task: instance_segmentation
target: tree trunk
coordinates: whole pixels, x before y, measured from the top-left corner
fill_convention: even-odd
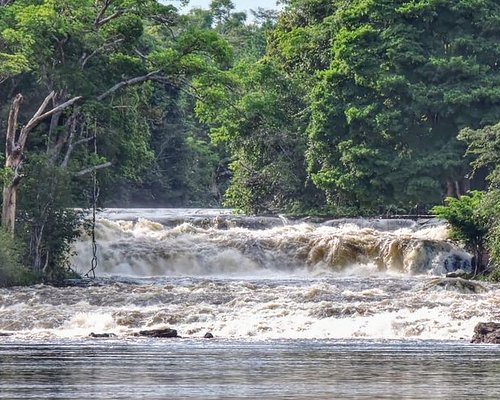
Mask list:
[[[13,173],[9,182],[4,183],[2,214],[2,227],[13,235],[14,234],[17,199],[17,189],[22,178],[20,171],[22,167],[24,152],[28,137],[33,129],[41,122],[45,119],[57,113],[61,112],[82,98],[81,96],[75,97],[45,112],[48,105],[55,95],[54,91],[47,95],[38,109],[33,116],[17,135],[18,116],[23,97],[21,94],[17,94],[12,103],[9,113],[7,130],[6,135],[5,158],[5,168]]]
[[[453,180],[449,179],[447,182],[447,197],[451,197],[458,198],[463,195],[468,191],[470,190],[470,182],[467,178],[463,178],[460,180]]]
[[[455,186],[453,181],[451,180],[447,180],[447,197],[455,197]]]
[[[13,100],[9,113],[7,130],[6,135],[5,162],[5,167],[14,174],[9,180],[4,183],[3,193],[2,214],[2,227],[12,235],[14,234],[17,194],[17,190],[20,180],[19,170],[22,157],[22,153],[19,149],[16,142],[16,131],[19,111],[23,98],[19,93]]]
[[[47,262],[43,266],[43,259],[44,255],[42,250],[42,245],[45,222],[39,227],[35,227],[32,229],[31,238],[30,251],[33,257],[33,261],[32,266],[33,270],[37,272],[41,272],[46,266]]]
[[[7,231],[12,235],[14,235],[15,224],[16,208],[16,201],[18,184],[14,183],[9,183],[4,186],[3,193],[2,218],[2,225],[6,231]]]

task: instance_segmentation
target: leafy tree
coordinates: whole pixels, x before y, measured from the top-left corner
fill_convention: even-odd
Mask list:
[[[31,266],[35,274],[53,280],[62,278],[68,273],[71,244],[81,235],[83,213],[70,207],[75,204],[75,193],[66,189],[71,186],[72,175],[65,170],[52,165],[45,160],[46,155],[31,155],[25,168],[26,177],[20,189],[20,198],[18,216],[18,235],[27,245],[23,255],[23,264]]]
[[[244,12],[239,12],[235,11],[234,3],[229,0],[215,0],[211,2],[208,10],[194,9],[186,18],[189,24],[194,23],[201,27],[210,26],[225,39],[229,42],[233,50],[235,60],[246,59],[251,59],[255,61],[264,55],[266,48],[266,35],[273,27],[277,18],[276,10],[268,10],[260,7],[255,10],[250,10],[253,17],[252,23],[247,21],[248,15]]]
[[[447,187],[449,195],[459,195],[465,188],[459,187],[467,168],[462,156],[465,147],[455,138],[461,128],[468,126],[475,128],[497,121],[500,116],[498,97],[499,79],[498,66],[500,29],[497,23],[500,13],[499,2],[488,0],[467,1],[439,0],[406,1],[383,0],[379,1],[357,0],[350,2],[309,0],[305,1],[290,1],[273,37],[272,55],[278,58],[293,75],[318,77],[310,81],[311,117],[309,124],[308,168],[314,183],[325,192],[330,203],[352,205],[377,212],[385,211],[389,206],[407,210],[426,207],[440,200]]]
[[[228,2],[224,19],[218,18],[215,27],[235,49],[235,65],[230,71],[212,76],[206,75],[195,80],[199,97],[196,112],[201,121],[211,127],[211,136],[214,143],[225,145],[232,159],[229,165],[231,180],[225,195],[225,205],[250,213],[259,213],[300,210],[318,205],[318,193],[307,179],[304,156],[306,147],[304,101],[304,88],[275,61],[264,57],[267,38],[272,32],[277,16],[274,12],[263,9],[251,10],[256,23],[244,24],[244,19],[233,13]]]
[[[450,236],[451,239],[463,242],[468,250],[472,252],[475,258],[474,265],[477,271],[484,267],[483,262],[483,255],[485,252],[486,236],[488,232],[488,221],[481,212],[481,202],[483,198],[483,193],[478,191],[471,191],[468,195],[463,195],[458,198],[447,197],[445,200],[445,205],[434,206],[430,211],[439,217],[446,220],[451,225]]]
[[[500,280],[500,123],[491,126],[487,126],[481,129],[473,130],[468,128],[461,131],[459,138],[466,141],[469,145],[468,149],[468,153],[474,157],[472,163],[474,170],[487,169],[488,172],[489,190],[484,196],[480,206],[480,212],[483,218],[486,219],[488,228],[487,237],[487,248],[489,252],[494,270],[492,278],[496,280]]]
[[[57,239],[57,233],[45,223],[50,220],[53,227],[58,225],[59,211],[64,204],[50,206],[52,199],[60,198],[88,173],[103,168],[110,168],[103,178],[109,181],[138,180],[154,159],[150,148],[149,109],[148,105],[152,95],[152,81],[181,87],[193,75],[210,73],[227,64],[231,53],[229,46],[215,33],[193,28],[181,31],[174,39],[164,42],[158,34],[168,35],[179,20],[175,7],[152,0],[115,1],[37,0],[17,0],[0,7],[0,57],[21,57],[18,67],[2,69],[1,111],[6,118],[1,124],[7,133],[2,225],[13,234],[16,215],[18,189],[24,180],[27,194],[37,187],[28,174],[30,162],[42,163],[39,169],[58,177],[48,188],[47,199],[37,205],[26,202],[23,211],[33,212],[27,224],[41,243],[52,243],[52,251],[41,245],[49,258],[43,265],[56,265],[59,261],[55,242],[43,234]],[[44,252],[38,252],[39,256],[31,257],[35,271],[42,268],[40,255]],[[61,235],[70,239],[72,234],[69,230]],[[93,154],[96,142],[100,155]],[[67,186],[60,185],[68,176]]]
[[[230,166],[233,176],[226,194],[226,205],[248,212],[274,212],[305,206],[316,201],[316,192],[306,183],[305,158],[306,138],[303,132],[304,125],[301,113],[304,107],[299,87],[285,75],[278,65],[266,59],[256,63],[242,61],[230,72],[216,82],[198,79],[197,84],[204,100],[197,105],[198,116],[205,122],[213,126],[211,133],[213,140],[219,143],[225,143],[234,158]]]
[[[19,247],[10,235],[6,232],[0,231],[0,287],[2,287],[29,284],[34,282],[37,277],[28,268],[24,267],[21,260],[22,256]]]
[[[472,155],[473,159],[471,163],[474,171],[484,168],[488,169],[488,174],[487,178],[493,190],[500,188],[500,123],[496,123],[498,124],[485,126],[484,128],[475,130],[469,128],[463,129],[458,138],[468,143],[468,154]]]
[[[157,206],[180,207],[193,206],[197,207],[220,206],[221,187],[224,183],[224,168],[219,161],[225,157],[223,149],[211,144],[206,127],[198,122],[193,113],[194,98],[183,90],[156,82],[153,86],[152,95],[148,102],[148,108],[143,115],[148,115],[148,123],[150,134],[150,147],[155,152],[148,168],[132,180],[121,174],[111,174],[104,181],[101,176],[102,195],[105,200],[105,205],[114,206]]]

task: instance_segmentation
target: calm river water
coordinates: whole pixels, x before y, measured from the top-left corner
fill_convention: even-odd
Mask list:
[[[500,399],[500,346],[480,346],[457,342],[411,341],[366,341],[290,340],[255,341],[209,340],[204,341],[179,339],[132,341],[103,339],[59,342],[9,342],[0,344],[0,399],[237,399],[478,399]]]
[[[455,269],[470,270],[470,255],[447,239],[446,226],[435,221],[377,220],[288,221],[284,218],[239,217],[225,210],[114,209],[100,212],[97,226],[98,254],[97,279],[59,287],[45,285],[0,289],[0,399],[387,399],[500,399],[500,345],[469,345],[476,323],[500,320],[500,285],[444,276]],[[74,268],[83,274],[88,271],[92,254],[88,236],[75,243]],[[183,339],[153,339],[134,336],[143,329],[176,328]],[[89,333],[108,334],[112,338],[91,338]],[[215,339],[202,339],[206,332],[211,332]]]

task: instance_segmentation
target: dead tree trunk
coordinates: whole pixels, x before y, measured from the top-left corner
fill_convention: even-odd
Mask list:
[[[60,104],[56,105],[59,101],[54,101],[54,107],[45,113],[45,111],[50,101],[54,100],[57,92],[53,91],[46,96],[36,112],[26,125],[22,127],[17,137],[18,114],[23,98],[21,94],[16,95],[10,108],[6,140],[6,147],[5,168],[12,173],[4,184],[3,195],[2,218],[1,224],[6,231],[14,235],[17,200],[17,190],[22,178],[21,172],[26,142],[32,130],[47,118],[53,115],[60,115],[66,109],[82,98],[82,96],[78,96]],[[159,71],[153,71],[143,76],[139,76],[119,82],[96,98],[100,102],[122,88],[128,86],[137,84],[157,78]],[[63,167],[67,166],[68,160],[75,145],[89,141],[93,138],[85,138],[74,143],[71,131],[74,127],[69,126],[70,135],[57,142],[53,149],[48,149],[48,152],[53,151],[52,155],[54,159],[61,151],[65,139],[69,141],[67,153],[61,165]],[[103,164],[82,170],[76,175],[82,175],[97,169],[106,167],[111,164],[108,162]],[[95,23],[103,24],[110,18],[105,18]],[[61,92],[58,97],[62,96]]]
[[[2,215],[2,227],[12,235],[14,235],[17,200],[17,190],[21,181],[23,176],[21,172],[27,139],[34,128],[39,125],[42,121],[56,113],[61,112],[72,105],[81,98],[81,96],[75,97],[57,106],[46,112],[44,111],[56,93],[51,91],[45,98],[39,108],[25,126],[21,128],[17,136],[18,117],[20,108],[23,98],[21,94],[16,95],[12,103],[9,114],[6,136],[5,167],[10,173],[4,184],[3,194]]]
[[[14,99],[10,109],[6,137],[6,143],[5,166],[7,170],[11,172],[11,176],[7,177],[4,184],[3,192],[2,215],[2,226],[13,235],[15,226],[16,201],[17,195],[17,189],[21,179],[20,169],[22,161],[22,153],[16,145],[16,132],[19,109],[23,98],[19,93]]]

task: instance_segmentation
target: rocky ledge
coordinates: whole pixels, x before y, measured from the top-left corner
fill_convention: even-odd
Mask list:
[[[500,323],[490,322],[484,323],[479,323],[475,326],[474,331],[474,335],[471,341],[473,343],[483,343],[500,344]]]
[[[178,334],[177,329],[167,328],[161,328],[163,329],[142,330],[138,332],[133,333],[132,336],[150,337],[159,338],[182,338]],[[118,336],[113,333],[97,333],[91,332],[88,337],[97,338],[113,338]],[[210,332],[206,332],[203,338],[208,339],[213,339],[214,335]],[[0,336],[3,336],[2,332],[0,332]]]

